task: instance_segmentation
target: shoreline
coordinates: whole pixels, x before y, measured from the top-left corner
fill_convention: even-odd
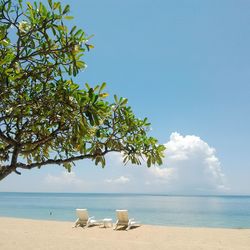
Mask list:
[[[223,249],[235,249],[244,250],[249,249],[250,241],[250,229],[211,228],[178,227],[166,226],[143,225],[140,227],[132,229],[128,231],[120,230],[115,231],[111,228],[104,228],[96,226],[85,229],[81,228],[72,228],[75,222],[26,219],[15,218],[11,217],[0,217],[0,233],[1,237],[0,242],[0,249],[10,250],[13,249],[25,250],[38,249],[58,249],[63,250],[70,249],[74,250],[83,249],[91,249],[95,250],[100,249],[119,249],[123,250],[128,249],[142,249],[146,250],[157,249]]]
[[[170,225],[152,224],[143,224],[143,225],[155,227],[180,228],[200,229],[227,229],[246,230],[250,230],[250,226],[249,228],[243,227],[219,227],[201,226],[194,226],[186,225],[188,226],[182,225]],[[14,217],[10,216],[0,215],[0,222],[2,218],[5,219],[10,219],[25,220],[29,221],[29,220],[34,221],[38,221],[55,222],[61,222],[70,223],[74,224],[74,220],[61,220],[51,219],[36,218],[18,217]],[[75,218],[76,220],[76,217]],[[113,221],[114,223],[114,220]]]
[[[200,226],[194,226],[186,225],[188,226],[182,225],[169,225],[151,224],[144,224],[142,225],[153,227],[161,227],[166,228],[164,227],[171,228],[180,228],[199,229],[226,229],[245,230],[250,230],[250,226],[249,228],[243,227],[218,227]],[[70,223],[74,224],[74,220],[68,220],[44,219],[34,218],[20,217],[16,217],[0,215],[0,222],[2,218],[3,219],[11,219],[32,221],[36,221],[55,222],[61,222]],[[78,217],[75,217],[75,221],[77,218]],[[115,221],[112,218],[113,222]]]

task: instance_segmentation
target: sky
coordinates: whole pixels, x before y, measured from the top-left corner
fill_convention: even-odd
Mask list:
[[[71,4],[71,13],[75,18],[71,23],[75,24],[89,35],[95,34],[90,42],[96,47],[84,56],[88,67],[76,79],[81,86],[87,82],[92,86],[107,81],[107,91],[111,96],[115,94],[127,98],[135,113],[140,118],[147,117],[153,126],[150,133],[166,146],[165,157],[163,166],[148,169],[145,165],[141,166],[123,165],[120,154],[111,154],[107,156],[107,166],[103,169],[86,160],[78,162],[69,175],[61,166],[44,167],[39,170],[23,171],[21,176],[12,175],[0,182],[0,191],[65,192],[123,192],[136,193],[195,194],[233,194],[250,195],[250,145],[250,115],[250,2],[246,0],[212,0],[208,1],[192,0],[128,0],[124,1],[110,0],[94,0],[90,1],[64,0],[61,2]]]

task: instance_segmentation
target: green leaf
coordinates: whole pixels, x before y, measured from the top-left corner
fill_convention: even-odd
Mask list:
[[[85,43],[85,47],[86,45],[88,52],[91,48],[92,49],[95,47],[93,45]]]
[[[27,4],[28,8],[32,10],[33,8],[33,7],[30,2],[25,3]]]
[[[64,168],[67,169],[67,170],[70,174],[71,170],[71,166],[72,167],[70,163],[68,162],[64,163],[63,164]]]
[[[68,5],[66,5],[64,9],[62,14],[64,15],[65,14],[69,12],[70,10],[70,6]]]
[[[63,31],[67,31],[67,27],[63,25],[59,25],[57,26],[58,30]]]
[[[91,88],[88,83],[85,83],[86,88],[89,90]]]
[[[119,100],[118,102],[118,98],[117,95],[114,95],[115,102],[118,104]]]
[[[70,34],[72,35],[74,31],[75,31],[77,27],[75,26],[71,29]]]
[[[92,116],[94,120],[94,124],[90,124],[92,125],[96,125],[99,126],[99,119],[96,113],[93,113],[93,116]]]
[[[92,98],[92,102],[94,105],[97,101],[99,97],[98,95],[94,95],[94,97]]]
[[[103,82],[99,90],[99,94],[100,93],[104,90],[106,86],[106,82]]]
[[[107,93],[102,93],[98,95],[102,98],[105,98],[109,96],[109,94]]]
[[[151,157],[148,157],[147,162],[147,167],[149,168],[150,167],[152,162],[151,161]]]
[[[159,157],[158,158],[157,156],[156,161],[158,165],[162,165],[163,163],[162,159]]]
[[[22,4],[23,0],[18,0],[18,2],[21,8],[22,8]]]
[[[88,111],[87,110],[86,115],[88,118],[90,122],[91,126],[94,126],[94,120],[91,112]]]
[[[101,157],[101,160],[102,168],[104,168],[106,164],[105,158],[103,157]]]
[[[60,6],[60,2],[55,2],[53,5],[53,9],[55,10],[59,8]]]
[[[88,92],[90,100],[91,98],[92,100],[94,93],[94,92],[93,88],[89,88]]]
[[[83,31],[80,29],[75,33],[75,35],[76,37],[80,35]]]
[[[80,68],[85,68],[86,65],[85,64],[83,61],[77,61],[76,64],[77,67]]]
[[[52,9],[52,0],[48,0],[49,5]]]
[[[127,104],[128,100],[129,99],[123,98],[120,104],[122,105],[120,106],[125,106]]]
[[[75,18],[72,16],[64,16],[64,19],[69,20],[71,20]]]

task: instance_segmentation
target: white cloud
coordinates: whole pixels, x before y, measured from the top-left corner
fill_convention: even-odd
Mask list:
[[[156,178],[168,180],[169,178],[169,180],[175,178],[176,174],[176,170],[173,168],[165,168],[153,167],[148,170],[156,177]]]
[[[45,180],[44,180],[47,185],[58,186],[58,187],[65,186],[70,186],[79,187],[84,186],[85,182],[77,177],[75,173],[73,171],[69,173],[70,172],[64,171],[58,175],[54,175],[48,174],[45,178]]]
[[[120,176],[120,177],[113,179],[106,179],[105,182],[108,183],[121,184],[125,184],[131,181],[130,180],[129,178],[124,176]]]
[[[124,165],[123,162],[122,154],[118,152],[112,152],[106,155],[107,168],[110,165],[120,165],[120,166]]]
[[[166,158],[165,156],[163,167],[152,167],[149,171],[152,177],[150,181],[147,181],[147,184],[155,185],[157,183],[166,185],[165,186],[164,190],[172,192],[187,193],[215,193],[227,190],[225,182],[225,177],[222,171],[220,161],[215,155],[215,149],[210,146],[198,136],[192,135],[183,136],[176,132],[171,134],[170,139],[165,145],[166,147]]]

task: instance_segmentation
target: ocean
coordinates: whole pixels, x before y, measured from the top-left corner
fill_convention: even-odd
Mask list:
[[[76,219],[75,208],[87,208],[90,216],[95,216],[96,219],[111,218],[115,221],[115,209],[128,209],[130,217],[132,217],[144,224],[171,226],[192,227],[207,227],[230,228],[250,228],[250,196],[176,196],[160,195],[138,194],[102,194],[70,193],[0,193],[0,216],[5,217],[9,217],[26,218],[44,220],[72,221],[72,225]]]

